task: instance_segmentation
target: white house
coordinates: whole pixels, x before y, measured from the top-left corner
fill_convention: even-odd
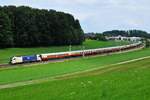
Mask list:
[[[135,42],[139,41],[143,38],[139,37],[130,37],[130,41]]]
[[[119,35],[119,36],[106,37],[107,40],[113,40],[117,41],[118,40],[125,41],[129,41],[136,42],[141,40],[141,37],[127,37]]]

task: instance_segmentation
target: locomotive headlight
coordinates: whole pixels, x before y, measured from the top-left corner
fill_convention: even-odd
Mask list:
[[[13,65],[16,61],[16,58],[14,56],[11,60],[11,62]]]

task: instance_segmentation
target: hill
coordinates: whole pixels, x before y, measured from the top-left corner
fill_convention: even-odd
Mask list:
[[[150,33],[149,35],[146,31],[138,30],[130,30],[126,31],[122,30],[114,30],[110,31],[106,31],[102,33],[106,36],[118,36],[119,35],[129,37],[137,37],[150,38]]]

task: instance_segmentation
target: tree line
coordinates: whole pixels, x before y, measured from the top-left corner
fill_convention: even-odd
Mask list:
[[[80,21],[76,19],[70,14],[62,12],[58,12],[54,10],[38,9],[33,8],[25,6],[18,6],[20,7],[12,6],[5,6],[1,7],[0,5],[0,48],[11,47],[26,47],[41,46],[60,45],[67,45],[71,44],[73,45],[82,44],[82,43],[84,40],[84,34],[79,22]]]
[[[100,33],[88,33],[84,34],[85,39],[97,40],[100,41],[107,41],[104,34]]]
[[[130,30],[126,31],[122,30],[113,30],[111,31],[106,31],[102,33],[103,35],[108,36],[118,36],[119,35],[129,37],[137,37],[150,38],[150,33],[149,35],[146,31],[140,30]]]
[[[113,30],[111,31],[105,31],[101,33],[97,33],[91,32],[93,33],[88,33],[84,34],[85,38],[87,39],[98,40],[103,41],[107,41],[106,36],[110,37],[113,36],[117,36],[121,35],[119,36],[132,37],[141,37],[146,39],[150,39],[150,34],[145,31],[139,30],[127,30],[129,31],[121,30]]]

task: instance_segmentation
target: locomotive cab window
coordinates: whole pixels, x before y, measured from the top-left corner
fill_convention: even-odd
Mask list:
[[[13,60],[16,60],[16,58],[13,58]]]

